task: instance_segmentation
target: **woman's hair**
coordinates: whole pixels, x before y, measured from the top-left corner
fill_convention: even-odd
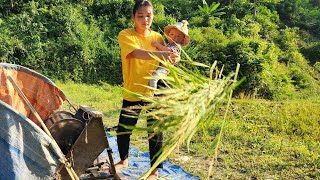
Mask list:
[[[134,7],[133,8],[133,16],[139,8],[143,6],[150,6],[153,10],[153,6],[152,3],[148,0],[136,0],[135,3]]]

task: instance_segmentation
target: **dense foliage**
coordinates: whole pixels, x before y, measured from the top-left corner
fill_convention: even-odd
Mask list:
[[[184,0],[169,1],[165,0],[153,0],[156,12],[153,29],[161,33],[164,26],[184,19],[189,21],[189,32],[191,36],[191,44],[184,49],[193,60],[210,65],[217,59],[220,67],[224,66],[226,72],[234,70],[237,63],[242,65],[238,76],[247,78],[237,90],[236,95],[241,96],[255,96],[273,99],[316,97],[320,90],[320,62],[320,17],[319,0],[230,0],[226,1]],[[114,84],[122,84],[121,71],[120,51],[117,42],[117,36],[120,30],[132,26],[131,15],[133,0],[84,0],[80,1],[68,0],[45,0],[41,1],[19,0],[0,0],[0,56],[1,62],[14,63],[29,67],[54,79],[65,80],[72,80],[77,82],[94,83],[102,81]]]

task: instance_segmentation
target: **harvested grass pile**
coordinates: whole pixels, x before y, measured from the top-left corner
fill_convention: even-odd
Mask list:
[[[222,75],[222,70],[217,69],[217,61],[211,67],[188,60],[183,63],[193,68],[189,69],[184,66],[174,66],[166,62],[161,62],[170,70],[170,74],[163,79],[167,87],[160,89],[154,89],[155,93],[155,96],[151,98],[127,91],[126,92],[133,96],[138,97],[147,102],[151,102],[147,106],[143,107],[144,112],[138,117],[141,119],[155,119],[154,123],[147,128],[127,127],[140,131],[150,131],[150,129],[156,133],[161,131],[164,132],[174,129],[174,133],[169,136],[165,140],[161,155],[153,166],[142,178],[147,177],[156,166],[168,157],[177,146],[186,143],[189,148],[190,141],[196,132],[209,124],[212,120],[218,107],[225,106],[229,107],[230,98],[227,102],[228,97],[231,98],[233,89],[242,82],[236,80],[240,65],[238,65],[236,71],[226,76]],[[210,69],[210,73],[209,77],[202,75],[198,70],[199,66]],[[217,149],[223,127],[222,127],[211,147]]]

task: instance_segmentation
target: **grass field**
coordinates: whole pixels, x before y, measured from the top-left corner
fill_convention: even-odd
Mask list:
[[[196,134],[191,142],[190,152],[187,152],[186,147],[182,146],[167,158],[171,162],[179,165],[189,172],[203,179],[320,179],[320,104],[319,100],[307,101],[284,101],[278,102],[262,100],[245,100],[233,99],[223,131],[222,141],[219,148],[218,156],[213,165],[212,176],[208,178],[208,169],[214,153],[210,145],[213,139],[220,129],[223,119],[224,107],[217,111],[217,116],[211,123],[208,131],[201,131]],[[87,105],[103,113],[103,120],[105,125],[110,127],[118,125],[117,124],[122,98],[122,94],[121,87],[111,85],[104,83],[100,85],[96,85],[76,84],[71,82],[66,83],[56,82],[57,86],[61,88],[72,103],[76,105]],[[147,151],[147,146],[146,133],[139,132],[134,132],[132,139],[132,145],[143,151]],[[138,126],[145,126],[144,121],[139,121]],[[165,136],[170,136],[170,132],[165,132]],[[69,108],[66,104],[64,108]]]

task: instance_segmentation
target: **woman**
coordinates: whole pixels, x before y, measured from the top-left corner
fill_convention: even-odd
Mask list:
[[[134,28],[125,29],[120,32],[118,37],[119,45],[121,50],[122,68],[124,88],[130,91],[147,96],[152,95],[152,91],[148,88],[142,85],[148,85],[148,81],[145,77],[149,77],[159,64],[159,62],[152,57],[156,57],[167,60],[174,61],[179,59],[179,55],[173,52],[167,51],[157,51],[156,47],[152,46],[152,42],[158,42],[164,45],[164,40],[160,34],[151,30],[150,28],[152,24],[154,15],[153,6],[148,0],[137,0],[133,9],[132,18],[134,22]],[[123,99],[122,111],[121,111],[117,133],[117,142],[121,160],[115,165],[117,170],[128,166],[128,156],[130,137],[132,130],[124,128],[122,125],[133,126],[137,124],[137,118],[129,117],[128,114],[131,115],[125,109],[136,106],[142,106],[146,103],[140,99],[124,94]],[[162,142],[163,136],[161,132],[149,139],[149,144],[151,167],[156,160],[156,155],[162,147]],[[158,176],[158,168],[162,168],[162,162],[153,171],[147,179],[156,179]],[[140,113],[139,107],[133,110],[138,114]]]

